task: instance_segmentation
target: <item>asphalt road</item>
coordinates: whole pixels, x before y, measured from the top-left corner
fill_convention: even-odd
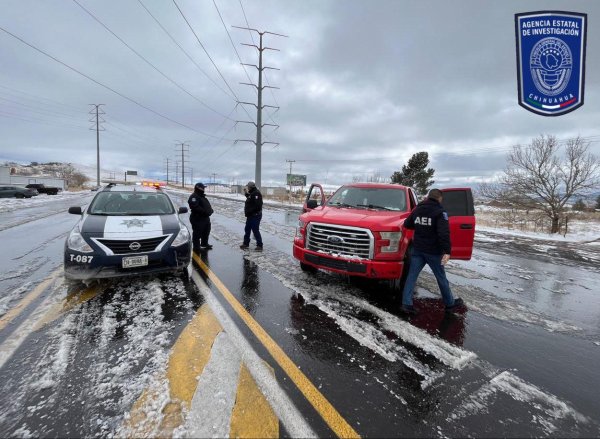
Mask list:
[[[298,211],[283,207],[266,207],[261,228],[266,247],[263,253],[239,250],[243,231],[242,203],[210,197],[214,209],[211,251],[201,255],[190,271],[191,278],[168,276],[111,281],[89,284],[67,284],[62,277],[62,246],[77,217],[65,213],[67,206],[88,203],[90,194],[57,203],[0,213],[0,238],[4,250],[0,256],[0,436],[110,436],[203,435],[250,431],[256,436],[341,435],[347,433],[377,437],[454,436],[599,436],[600,336],[600,256],[595,245],[565,245],[479,232],[472,261],[452,262],[448,269],[452,290],[467,301],[467,310],[459,314],[445,314],[433,276],[425,271],[419,279],[416,302],[421,314],[410,318],[400,315],[394,293],[381,283],[355,281],[323,272],[312,275],[302,272],[290,252]],[[171,193],[181,206],[187,197]],[[244,419],[244,410],[255,415]],[[245,400],[253,402],[241,410]]]

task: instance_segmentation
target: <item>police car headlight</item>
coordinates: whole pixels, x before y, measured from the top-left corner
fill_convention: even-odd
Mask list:
[[[67,241],[67,247],[72,250],[80,252],[88,253],[93,252],[93,250],[90,245],[86,242],[80,232],[79,227],[75,227],[70,233]]]
[[[179,246],[185,244],[189,242],[190,236],[188,229],[184,226],[182,226],[180,230],[180,231],[175,239],[172,243],[171,246]]]
[[[389,244],[381,247],[381,252],[389,253],[398,251],[399,244],[402,237],[402,232],[380,232],[382,240],[389,241]]]

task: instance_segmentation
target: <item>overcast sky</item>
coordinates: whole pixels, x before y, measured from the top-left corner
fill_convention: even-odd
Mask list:
[[[388,177],[403,166],[414,152],[428,151],[437,186],[470,184],[492,177],[504,169],[506,155],[513,144],[526,143],[543,132],[563,139],[579,135],[590,139],[592,152],[600,156],[600,1],[545,1],[261,0],[0,0],[0,26],[25,42],[0,31],[0,159],[21,162],[64,161],[96,166],[96,137],[88,122],[91,103],[105,103],[101,137],[101,168],[108,170],[136,169],[148,176],[164,176],[167,157],[175,173],[176,140],[189,143],[189,165],[196,181],[236,181],[254,180],[255,146],[248,142],[233,143],[235,139],[256,140],[254,125],[235,124],[235,120],[256,121],[256,109],[250,105],[236,107],[236,101],[256,102],[256,90],[239,82],[257,82],[257,68],[240,66],[240,62],[258,64],[257,51],[239,43],[258,44],[257,36],[231,26],[247,26],[288,36],[264,35],[264,45],[281,51],[264,51],[264,64],[281,70],[267,70],[264,84],[280,88],[264,90],[263,103],[281,108],[263,113],[263,123],[280,124],[278,131],[266,125],[262,141],[280,143],[263,145],[262,186],[283,184],[292,159],[294,174],[306,174],[309,181],[337,184],[378,175]],[[518,107],[514,26],[514,13],[539,10],[564,10],[588,14],[585,104],[577,110],[561,117],[542,117]]]

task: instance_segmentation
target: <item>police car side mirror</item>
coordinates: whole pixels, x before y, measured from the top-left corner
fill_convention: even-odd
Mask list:
[[[183,207],[179,207],[178,214],[183,214],[188,212],[188,209],[189,208],[181,206]]]
[[[68,209],[68,213],[71,214],[81,215],[82,214],[82,210],[80,206],[73,206],[75,207],[71,207]]]

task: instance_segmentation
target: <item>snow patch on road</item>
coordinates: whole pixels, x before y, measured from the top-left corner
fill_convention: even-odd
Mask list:
[[[528,420],[542,429],[543,433],[550,435],[558,430],[557,422],[561,422],[567,419],[571,419],[577,423],[587,423],[589,420],[567,404],[551,394],[544,392],[537,387],[524,381],[508,371],[504,371],[494,377],[477,391],[469,396],[465,402],[450,414],[447,422],[456,422],[470,416],[478,416],[483,413],[491,413],[498,393],[504,393],[516,401],[524,403],[536,412]]]
[[[33,285],[32,282],[26,282],[26,283],[15,289],[9,292],[5,295],[0,298],[0,317],[4,315],[9,309],[11,304],[19,300],[23,297],[25,293],[29,291]]]

